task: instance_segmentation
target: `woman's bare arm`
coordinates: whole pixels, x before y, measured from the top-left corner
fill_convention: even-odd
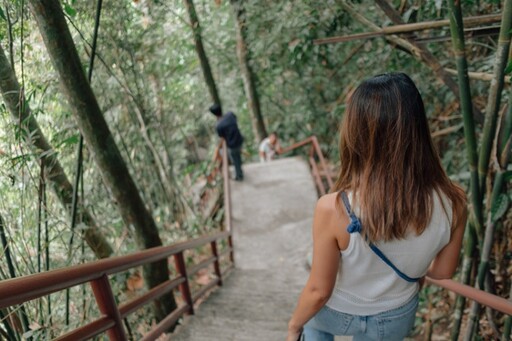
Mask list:
[[[452,277],[458,265],[460,252],[467,218],[467,211],[465,208],[460,214],[463,216],[456,220],[459,224],[452,229],[449,243],[438,253],[432,262],[427,273],[427,276],[435,279],[448,279]]]
[[[299,333],[305,323],[315,315],[324,305],[330,297],[335,284],[340,258],[340,250],[337,237],[338,232],[342,230],[342,227],[348,225],[348,217],[343,217],[337,212],[335,202],[337,197],[336,193],[324,196],[319,199],[315,210],[313,226],[313,259],[312,266],[309,278],[300,296],[297,306],[289,323],[289,340],[293,340],[293,337]]]

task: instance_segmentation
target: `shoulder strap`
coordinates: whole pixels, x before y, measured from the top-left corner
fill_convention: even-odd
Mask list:
[[[347,231],[350,233],[359,232],[360,234],[362,227],[360,221],[357,217],[352,211],[348,197],[345,191],[342,191],[340,194],[341,198],[346,210],[348,215],[349,215],[350,221],[349,225],[347,227]]]
[[[362,228],[361,223],[358,217],[352,211],[348,197],[345,191],[340,192],[340,196],[350,219],[350,223],[347,227],[347,232],[352,233],[356,232],[361,233]],[[369,246],[374,253],[386,264],[394,270],[397,275],[406,281],[412,283],[416,282],[421,278],[412,278],[408,276],[399,270],[384,254],[374,243],[368,242]]]
[[[406,281],[409,282],[413,283],[419,281],[420,278],[413,278],[408,276],[399,270],[383,253],[379,248],[372,243],[370,241],[369,246],[376,255],[384,262],[395,271],[396,274]]]

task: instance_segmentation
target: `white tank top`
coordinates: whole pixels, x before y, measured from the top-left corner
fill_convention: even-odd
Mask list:
[[[408,282],[400,277],[371,250],[364,238],[358,233],[351,233],[347,249],[341,252],[340,264],[334,290],[326,305],[334,310],[355,315],[372,315],[399,307],[408,302],[419,290],[418,282]],[[374,243],[397,268],[411,278],[421,277],[425,275],[431,262],[436,255],[450,240],[452,213],[451,202],[443,195],[442,204],[439,197],[434,191],[432,217],[424,232],[418,236],[412,233],[405,239]],[[354,213],[360,218],[360,213],[357,207],[353,207]],[[351,194],[348,193],[351,202]]]

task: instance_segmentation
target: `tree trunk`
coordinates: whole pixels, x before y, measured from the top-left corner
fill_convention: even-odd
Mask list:
[[[0,90],[2,93],[4,101],[14,120],[21,122],[22,126],[21,131],[25,134],[25,138],[32,148],[40,150],[46,169],[45,176],[52,186],[58,198],[70,215],[71,215],[73,191],[73,187],[64,171],[62,166],[57,158],[57,154],[50,145],[47,140],[34,117],[28,104],[25,99],[13,70],[8,61],[4,51],[0,45]],[[113,252],[112,248],[105,237],[101,232],[95,222],[91,214],[82,205],[81,210],[83,222],[88,228],[82,230],[83,237],[98,258],[108,258]]]
[[[174,176],[174,172],[172,168],[167,168],[155,145],[150,137],[148,125],[149,121],[143,108],[136,106],[135,110],[140,128],[141,134],[149,151],[152,155],[158,175],[168,202],[172,209],[173,219],[177,221],[181,226],[186,219],[186,210],[180,194],[176,192],[177,185]],[[167,153],[164,154],[169,158]]]
[[[245,28],[246,24],[245,19],[245,11],[243,5],[243,0],[231,0],[231,3],[234,9],[236,20],[237,50],[237,54],[238,58],[248,104],[254,134],[257,143],[267,136],[267,132],[261,111],[259,99],[256,87],[254,74],[249,63],[248,50],[246,40]]]
[[[91,88],[86,78],[75,46],[66,23],[61,6],[58,0],[29,0],[30,7],[38,25],[53,64],[58,73],[66,97],[87,145],[90,149],[106,184],[109,188],[116,202],[125,223],[128,227],[134,228],[137,243],[141,249],[145,249],[162,245],[155,222],[141,199],[139,192],[121,156]],[[167,261],[166,259],[145,266],[144,273],[146,283],[150,288],[169,280]],[[175,309],[176,305],[173,295],[169,293],[155,301],[154,309],[156,320],[161,320]]]
[[[203,45],[201,33],[202,33],[201,27],[198,19],[193,0],[184,0],[185,5],[187,9],[191,27],[193,31],[193,35],[194,39],[195,47],[201,66],[204,78],[213,103],[221,105],[221,101],[218,93],[214,78],[213,77],[208,59],[205,51]]]
[[[156,99],[155,107],[157,119],[156,122],[152,122],[147,109],[150,105],[146,100],[147,94],[142,91],[148,87],[143,85],[139,87],[138,82],[135,82],[135,94],[128,86],[129,74],[134,76],[136,80],[144,81],[144,77],[137,67],[136,58],[132,49],[125,49],[130,56],[132,62],[127,68],[123,67],[122,60],[119,60],[118,66],[124,77],[128,94],[134,105],[127,105],[127,110],[133,120],[140,128],[141,135],[144,141],[148,151],[152,157],[151,163],[154,167],[159,179],[165,196],[165,200],[169,205],[172,214],[172,218],[179,226],[183,226],[187,216],[190,211],[177,183],[172,165],[172,159],[166,145],[165,134],[163,130],[161,122],[163,113],[163,105],[159,98],[160,95],[158,91],[153,92]],[[155,144],[155,139],[149,127],[155,127],[165,151],[160,153]],[[156,78],[151,76],[148,78],[155,88],[157,82]]]

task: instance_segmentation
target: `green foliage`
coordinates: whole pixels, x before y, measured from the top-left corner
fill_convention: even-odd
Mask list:
[[[491,219],[493,222],[497,222],[498,220],[502,218],[507,211],[510,203],[510,199],[508,195],[501,193],[498,197],[494,203],[493,207],[491,207]]]
[[[505,73],[508,74],[512,73],[512,61],[509,61],[509,62],[505,70]]]
[[[168,243],[193,237],[219,227],[223,214],[222,208],[212,217],[205,219],[197,214],[197,190],[194,185],[203,182],[217,139],[214,129],[215,121],[207,109],[211,104],[201,72],[182,0],[154,1],[114,1],[104,5],[99,33],[98,54],[93,72],[92,86],[117,144],[143,197],[159,226],[163,240]],[[277,131],[282,145],[286,146],[314,134],[318,136],[322,149],[334,165],[338,163],[338,127],[344,113],[347,96],[365,78],[388,71],[405,71],[417,84],[423,97],[432,131],[453,130],[433,138],[444,166],[454,180],[466,186],[468,178],[461,121],[455,95],[437,80],[431,70],[408,53],[391,45],[383,38],[315,46],[315,39],[370,31],[348,14],[334,1],[262,1],[245,1],[248,48],[251,66],[254,70],[264,118],[269,131]],[[70,219],[48,187],[46,212],[38,222],[38,198],[41,151],[32,151],[22,138],[19,122],[12,122],[3,107],[0,123],[0,213],[6,221],[21,274],[36,272],[36,266],[28,255],[37,255],[37,228],[48,222],[52,268],[93,258],[89,249],[81,256],[79,243],[68,247]],[[16,75],[24,86],[28,104],[71,180],[76,173],[76,148],[79,132],[59,87],[55,73],[32,18],[20,20],[21,2],[13,1],[6,7],[13,23],[13,46]],[[253,141],[251,123],[237,60],[234,16],[229,1],[196,1],[196,10],[201,24],[204,44],[225,110],[235,111],[245,138],[244,162],[257,161],[257,146]],[[136,250],[131,229],[125,226],[86,145],[84,152],[83,200],[119,255]],[[84,69],[88,66],[96,5],[94,1],[71,0],[62,2]],[[442,19],[446,17],[446,5],[439,1],[395,1],[395,7],[402,6],[403,19],[407,22]],[[490,73],[494,62],[494,42],[488,37],[476,37],[466,43],[472,70]],[[380,26],[389,25],[389,19],[369,0],[351,2],[366,18]],[[426,45],[443,66],[455,69],[449,41],[440,40]],[[496,13],[497,5],[465,2],[467,15]],[[510,197],[504,195],[493,208],[490,216],[495,220],[506,217]],[[156,166],[159,155],[172,184],[172,192],[165,191]],[[487,96],[488,82],[474,81],[471,85],[477,103]],[[417,33],[419,39],[450,34],[448,27],[434,31]],[[7,37],[7,25],[0,25],[0,36]],[[188,212],[185,219],[178,221],[180,210]],[[0,18],[6,21],[6,13],[0,8]],[[509,170],[505,176],[509,183],[512,176]],[[506,71],[511,74],[512,66],[510,62]]]
[[[509,78],[512,82],[512,59],[508,64],[505,70],[505,74],[508,75],[510,75],[510,78]]]
[[[512,179],[512,171],[506,171],[503,176],[505,181],[511,181]]]
[[[77,12],[69,3],[64,3],[64,10],[69,16],[74,17],[76,16]]]

